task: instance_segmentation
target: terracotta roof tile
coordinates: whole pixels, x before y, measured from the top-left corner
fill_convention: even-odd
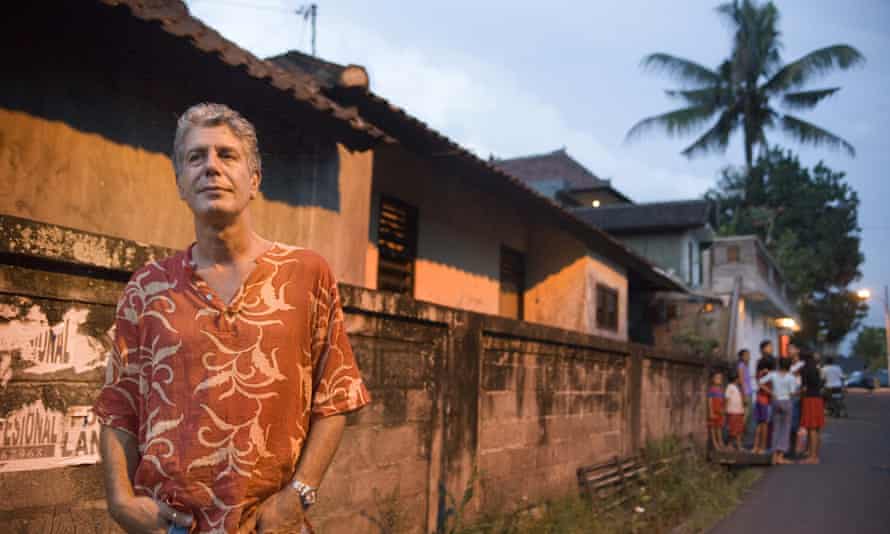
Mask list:
[[[182,0],[95,0],[100,3],[111,6],[126,6],[134,16],[142,20],[159,22],[160,27],[166,32],[177,37],[188,39],[194,47],[208,53],[215,53],[221,61],[232,66],[244,66],[247,74],[258,79],[267,80],[273,87],[289,93],[297,100],[308,104],[321,112],[326,113],[336,120],[343,122],[350,128],[378,140],[386,142],[394,142],[394,140],[372,124],[364,121],[353,121],[355,112],[345,111],[333,101],[321,94],[318,85],[310,78],[297,76],[257,57],[228,40],[196,18],[192,17]]]
[[[591,188],[599,186],[608,186],[611,182],[599,178],[569,155],[564,148],[551,152],[551,153],[498,160],[494,161],[497,166],[527,182],[533,182],[545,180],[564,180],[572,189],[585,188]]]

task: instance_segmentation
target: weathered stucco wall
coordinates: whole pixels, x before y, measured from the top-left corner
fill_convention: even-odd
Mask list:
[[[524,302],[526,313],[526,320],[618,340],[627,340],[627,326],[628,286],[625,270],[593,254],[581,243],[565,233],[553,228],[534,227],[530,233],[531,247],[538,252],[528,260],[527,277],[528,285]],[[618,292],[618,327],[616,331],[598,327],[596,319],[596,284],[603,284]]]
[[[190,213],[178,196],[171,160],[167,154],[117,142],[101,135],[82,131],[65,123],[0,107],[0,184],[4,193],[0,198],[0,213],[178,249],[193,241],[194,231]],[[316,155],[287,160],[271,158],[264,162],[267,172],[260,195],[251,206],[257,230],[267,238],[318,250],[329,260],[338,278],[349,284],[364,285],[365,247],[350,239],[330,239],[334,235],[367,235],[372,159],[370,152],[352,152],[338,145]],[[174,124],[165,120],[166,129],[145,123],[146,136],[167,135],[172,140]],[[334,195],[336,199],[303,198],[310,195]]]
[[[373,193],[375,209],[381,195],[391,196],[418,208],[418,248],[414,297],[419,300],[494,315],[499,313],[499,280],[500,248],[502,244],[522,252],[527,250],[527,224],[510,204],[456,177],[447,175],[430,163],[421,159],[399,146],[382,146],[375,150]],[[376,245],[377,219],[373,218],[369,242]]]

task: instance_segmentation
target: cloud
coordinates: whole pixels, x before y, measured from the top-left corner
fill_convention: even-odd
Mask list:
[[[401,46],[380,33],[349,19],[348,12],[319,21],[319,33],[323,35],[324,58],[335,62],[363,64],[369,70],[372,90],[480,156],[512,157],[551,151],[565,145],[571,154],[599,176],[612,179],[615,186],[637,201],[665,200],[700,196],[713,182],[713,177],[651,165],[640,159],[639,155],[601,141],[592,131],[573,126],[565,113],[573,107],[549,101],[534,91],[536,85],[488,59],[461,52],[458,47],[444,49],[433,47]],[[223,34],[261,57],[282,53],[298,43],[295,30],[301,22],[295,17],[281,17],[267,11],[220,9],[205,2],[192,2],[192,11]]]

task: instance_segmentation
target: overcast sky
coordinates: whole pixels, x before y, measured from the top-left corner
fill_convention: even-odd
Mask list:
[[[729,53],[729,30],[714,12],[717,0],[472,1],[318,0],[317,55],[334,62],[361,64],[369,70],[372,90],[482,156],[513,157],[563,148],[602,178],[611,178],[614,186],[638,202],[698,197],[715,184],[721,168],[743,163],[742,145],[736,138],[727,153],[689,160],[679,154],[694,138],[670,139],[657,133],[627,145],[623,136],[638,119],[680,106],[663,95],[662,89],[673,87],[671,80],[640,70],[639,61],[650,52],[668,52],[714,67]],[[886,127],[890,121],[890,2],[883,0],[778,0],[786,63],[818,48],[837,43],[854,45],[868,58],[864,67],[815,80],[808,88],[840,86],[844,89],[803,117],[851,141],[858,153],[855,159],[839,152],[802,147],[775,131],[769,141],[795,149],[808,167],[823,159],[834,170],[843,170],[861,198],[860,219],[866,261],[859,286],[871,288],[875,294],[890,281],[890,220],[885,207],[890,198],[890,149]],[[309,52],[309,25],[293,12],[302,0],[188,0],[191,12],[228,38],[262,58],[292,49]],[[883,326],[883,315],[879,301],[874,301],[866,324]]]

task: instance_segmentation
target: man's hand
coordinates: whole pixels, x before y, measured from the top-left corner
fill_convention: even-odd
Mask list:
[[[303,505],[299,494],[292,486],[288,485],[270,497],[259,506],[255,515],[256,534],[299,534],[303,529],[304,522]]]
[[[109,511],[114,519],[121,525],[128,534],[166,534],[171,523],[188,528],[193,524],[193,516],[175,510],[164,503],[160,503],[149,497],[138,496],[124,499],[120,502],[115,504],[109,503]]]

